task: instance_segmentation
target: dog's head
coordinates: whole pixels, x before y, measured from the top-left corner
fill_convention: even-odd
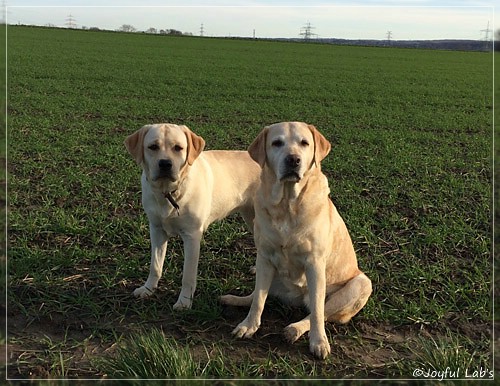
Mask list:
[[[200,137],[195,134],[187,127],[182,125],[168,124],[156,124],[144,126],[125,139],[125,146],[137,163],[141,165],[150,183],[156,185],[174,183],[179,179],[180,173],[185,166],[192,165],[195,160],[203,150],[206,142]]]
[[[281,182],[299,182],[313,165],[319,166],[320,162],[324,159],[329,152],[331,147],[330,143],[326,139],[315,127],[301,122],[282,122],[265,127],[248,149],[250,156],[263,168],[267,164],[271,170],[275,173],[277,180]]]

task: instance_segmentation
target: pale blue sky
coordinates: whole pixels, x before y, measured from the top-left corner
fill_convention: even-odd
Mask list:
[[[335,1],[317,0],[310,1],[260,0],[247,1],[227,0],[204,1],[200,0],[63,0],[4,0],[7,7],[7,20],[9,24],[54,25],[64,27],[69,15],[73,16],[78,27],[96,27],[115,30],[123,24],[130,24],[140,31],[153,27],[159,29],[176,29],[198,35],[203,22],[205,36],[252,36],[254,30],[257,37],[299,37],[301,30],[309,21],[314,28],[312,32],[323,38],[331,37],[353,39],[385,39],[388,31],[392,31],[392,39],[480,39],[484,37],[487,26],[493,31],[500,27],[499,6],[495,8],[493,1],[454,1],[402,0],[398,1],[382,0]]]

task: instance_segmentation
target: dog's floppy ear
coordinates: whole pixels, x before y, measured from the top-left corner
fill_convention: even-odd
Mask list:
[[[248,151],[252,159],[259,164],[262,169],[265,165],[266,159],[266,143],[267,137],[268,127],[265,127],[259,134],[249,147]]]
[[[149,129],[149,126],[144,126],[126,138],[124,143],[126,148],[131,155],[138,164],[142,164],[144,152],[143,145],[144,138]]]
[[[187,155],[187,164],[192,165],[195,160],[200,154],[203,150],[205,146],[205,142],[203,138],[199,136],[194,133],[186,126],[182,126],[186,135],[188,144]]]
[[[315,150],[314,157],[314,161],[317,165],[327,156],[331,149],[331,145],[329,141],[312,125],[307,125],[313,134]]]

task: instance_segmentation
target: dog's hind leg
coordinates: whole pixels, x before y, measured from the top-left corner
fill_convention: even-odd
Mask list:
[[[366,303],[372,291],[371,281],[362,273],[349,281],[344,287],[330,295],[325,305],[325,319],[329,321],[333,321],[341,323],[346,323],[356,314],[361,310]],[[299,339],[302,335],[310,330],[310,314],[298,322],[292,323],[285,328],[284,334],[286,339],[291,343]],[[253,293],[247,296],[223,295],[220,299],[223,304],[235,306],[250,306],[253,298]]]
[[[360,273],[335,292],[327,294],[327,300],[325,304],[325,319],[343,324],[348,322],[351,318],[361,310],[366,303],[372,291],[372,287],[370,279],[364,273]],[[287,340],[292,343],[299,339],[302,335],[310,330],[310,315],[297,322],[293,323],[287,326],[284,333]]]
[[[360,273],[349,281],[342,287],[338,290],[332,293],[327,293],[327,300],[325,306],[325,316],[328,321],[332,321],[344,324],[346,323],[363,308],[372,292],[372,286],[371,281],[364,273]]]
[[[288,342],[293,343],[301,337],[302,335],[310,330],[310,313],[308,316],[298,322],[293,323],[287,326],[284,331],[284,335]]]
[[[250,307],[253,299],[253,291],[251,295],[245,296],[225,295],[220,297],[220,300],[222,304],[235,306],[243,306]]]

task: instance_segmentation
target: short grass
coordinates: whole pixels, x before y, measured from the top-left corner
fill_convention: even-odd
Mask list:
[[[8,106],[9,194],[8,311],[9,377],[20,378],[146,378],[413,378],[413,368],[451,366],[492,367],[492,86],[492,55],[481,53],[350,47],[277,42],[168,37],[8,26]],[[206,139],[208,149],[245,149],[264,125],[285,120],[300,120],[316,125],[332,143],[332,151],[322,166],[330,181],[331,195],[352,234],[361,267],[373,281],[374,292],[363,311],[346,326],[327,325],[334,354],[325,361],[311,359],[306,338],[289,347],[281,338],[282,327],[305,314],[271,300],[266,307],[260,332],[250,342],[233,339],[229,332],[246,316],[246,310],[220,306],[216,297],[228,292],[249,293],[254,279],[248,272],[255,258],[252,238],[237,216],[213,225],[205,235],[193,310],[177,314],[171,311],[180,287],[182,264],[181,241],[171,241],[159,290],[149,301],[135,300],[130,293],[147,278],[149,258],[148,225],[140,204],[139,170],[122,146],[125,137],[146,123],[169,122],[185,124]],[[451,349],[458,357],[443,361]]]

